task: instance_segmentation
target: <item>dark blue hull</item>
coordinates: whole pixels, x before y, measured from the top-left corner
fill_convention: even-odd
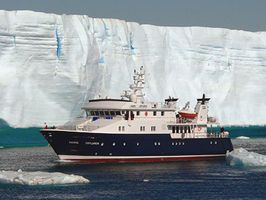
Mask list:
[[[170,134],[113,134],[99,133],[77,132],[66,131],[58,130],[44,129],[40,131],[58,155],[59,155],[60,159],[68,160],[87,161],[93,162],[110,161],[153,161],[176,160],[198,159],[209,158],[224,157],[227,151],[232,151],[233,147],[230,138],[200,138],[178,139],[172,139]]]

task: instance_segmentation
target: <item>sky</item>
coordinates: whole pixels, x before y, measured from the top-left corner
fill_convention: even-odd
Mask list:
[[[104,18],[114,18],[132,22],[137,22],[141,24],[150,24],[162,26],[192,26],[215,27],[241,30],[252,31],[266,31],[266,0],[0,0],[0,9],[5,10],[29,10],[59,14],[69,14],[88,15],[89,17]]]

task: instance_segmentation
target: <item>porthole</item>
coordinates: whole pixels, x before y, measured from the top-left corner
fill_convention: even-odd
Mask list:
[[[99,155],[97,154],[99,153],[95,152],[95,156]]]
[[[172,142],[172,147],[174,144],[174,142]]]
[[[186,144],[184,143],[183,141],[182,145]]]
[[[126,146],[126,144],[127,143],[123,142],[123,146]]]
[[[109,153],[110,157],[112,154],[113,153]]]
[[[217,141],[215,141],[215,144],[217,144]]]
[[[104,146],[104,143],[101,143],[101,146]]]
[[[139,142],[137,142],[136,145],[139,146]]]
[[[114,141],[112,145],[115,146],[116,145]]]
[[[157,146],[157,142],[154,142],[154,145]]]
[[[158,145],[160,145],[160,142],[158,142]]]
[[[212,144],[212,141],[210,141],[210,144]]]
[[[181,142],[179,142],[179,145],[181,145]]]

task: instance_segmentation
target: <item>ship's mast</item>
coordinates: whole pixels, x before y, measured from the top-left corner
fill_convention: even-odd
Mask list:
[[[129,99],[131,99],[129,100],[138,104],[142,104],[144,100],[143,101],[144,93],[143,94],[142,90],[144,87],[145,81],[144,83],[145,73],[145,69],[144,71],[143,66],[141,66],[139,71],[134,70],[134,77],[133,75],[134,84],[132,84],[131,83],[130,88],[132,91],[125,90],[121,95],[122,98],[125,97]]]

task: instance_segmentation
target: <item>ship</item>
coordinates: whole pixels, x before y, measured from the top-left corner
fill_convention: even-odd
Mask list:
[[[130,86],[130,90],[126,90],[121,94],[121,98],[115,99],[108,97],[88,100],[83,106],[84,115],[59,127],[47,128],[39,130],[58,156],[60,160],[66,161],[109,162],[150,162],[209,159],[225,158],[226,154],[234,149],[228,132],[223,129],[214,131],[212,127],[216,127],[219,123],[215,117],[208,116],[209,102],[211,98],[206,98],[205,94],[197,100],[194,110],[190,109],[190,104],[189,102],[180,110],[177,105],[178,99],[170,96],[162,102],[145,102],[143,90],[145,83],[145,71],[143,67],[138,70],[134,70],[133,82]]]

